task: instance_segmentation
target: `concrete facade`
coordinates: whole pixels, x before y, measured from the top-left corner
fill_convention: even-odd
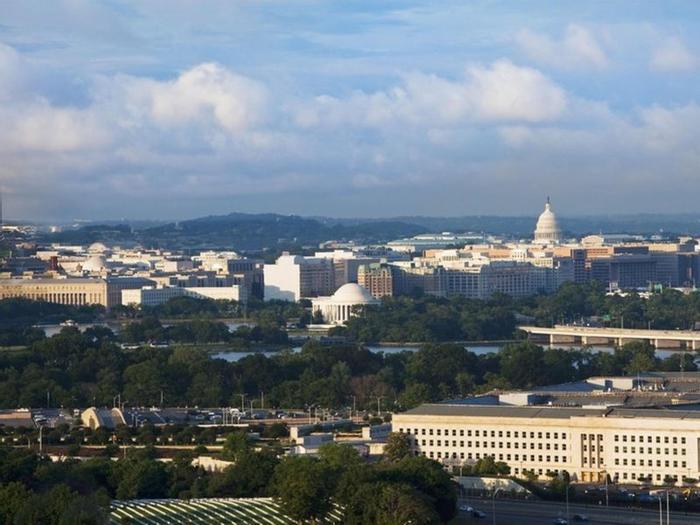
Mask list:
[[[485,407],[443,404],[439,405],[425,405],[393,417],[393,431],[409,435],[413,454],[427,456],[448,465],[469,464],[488,456],[509,465],[512,474],[523,477],[525,471],[531,471],[544,480],[549,472],[557,474],[567,471],[574,481],[591,482],[604,481],[605,475],[621,483],[646,483],[659,485],[670,479],[680,483],[683,479],[696,480],[700,478],[700,412],[645,409],[594,409],[547,407]]]

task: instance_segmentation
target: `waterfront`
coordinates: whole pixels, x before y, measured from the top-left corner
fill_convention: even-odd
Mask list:
[[[267,350],[231,351],[222,345],[212,351],[212,358],[235,362],[247,356],[259,354],[270,357],[286,350]],[[365,346],[371,351],[376,353],[381,352],[388,354],[394,354],[404,352],[413,352],[419,349],[422,344],[414,343],[387,343],[385,344],[370,344]],[[491,344],[483,342],[471,344],[460,341],[456,344],[462,344],[470,351],[478,355],[500,352],[507,342],[495,342]],[[597,346],[585,346],[573,344],[556,344],[552,345],[541,345],[546,348],[561,348],[567,350],[587,350],[593,352],[603,352],[612,353],[616,347],[607,345]],[[107,327],[117,334],[121,331],[121,324],[116,322],[99,322],[93,323],[78,324],[78,328],[82,331],[88,328],[98,326]],[[57,334],[64,326],[57,324],[36,326],[43,329],[47,337]],[[682,349],[656,349],[656,355],[660,358],[666,358],[676,353],[687,351]],[[227,322],[225,326],[232,332],[242,326],[252,326],[251,324],[240,322]],[[302,347],[298,344],[287,349],[294,353],[300,352]],[[443,342],[442,344],[448,344],[454,342]],[[316,338],[321,336],[312,336]]]
[[[234,362],[251,355],[261,354],[270,358],[281,351],[221,351],[212,354],[212,358],[219,359],[223,359],[230,362]],[[406,352],[416,352],[420,347],[420,345],[389,345],[374,344],[365,346],[372,352],[391,354]],[[465,344],[465,348],[478,355],[482,355],[500,352],[504,346],[503,344],[496,344],[490,345],[486,344],[472,345]],[[591,352],[603,352],[610,353],[614,352],[615,348],[611,346],[606,346],[584,347],[575,345],[569,346],[554,345],[552,346],[543,346],[546,348],[561,348],[565,350],[587,350]],[[676,353],[683,352],[683,350],[672,350],[662,349],[656,351],[656,355],[660,358],[664,359]],[[291,352],[296,353],[301,351],[301,346],[296,346],[291,348]]]

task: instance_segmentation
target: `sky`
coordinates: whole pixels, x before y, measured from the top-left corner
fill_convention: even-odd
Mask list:
[[[694,1],[431,1],[101,0],[0,0],[0,181],[6,217],[46,222],[80,219],[179,219],[238,211],[345,217],[500,215],[537,215],[548,195],[560,215],[697,212],[700,199],[700,2]]]

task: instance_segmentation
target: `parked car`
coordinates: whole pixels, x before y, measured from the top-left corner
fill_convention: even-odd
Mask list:
[[[574,514],[573,519],[573,521],[578,522],[587,522],[590,520],[589,519],[586,515],[582,514]]]
[[[478,519],[482,519],[486,517],[486,515],[484,512],[479,510],[473,509],[472,511],[472,515],[473,517]]]

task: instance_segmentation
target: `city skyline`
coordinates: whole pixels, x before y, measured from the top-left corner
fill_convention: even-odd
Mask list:
[[[575,4],[535,2],[525,10],[515,2],[432,5],[418,2],[334,4],[304,3],[293,12],[280,3],[92,3],[66,2],[43,4],[0,2],[0,115],[6,124],[0,134],[0,185],[5,196],[5,217],[43,221],[94,218],[180,219],[235,211],[352,217],[503,215],[536,215],[548,193],[561,216],[641,212],[691,212],[695,210],[698,148],[692,134],[700,119],[696,97],[700,50],[698,6],[684,1],[660,6],[636,2]]]

